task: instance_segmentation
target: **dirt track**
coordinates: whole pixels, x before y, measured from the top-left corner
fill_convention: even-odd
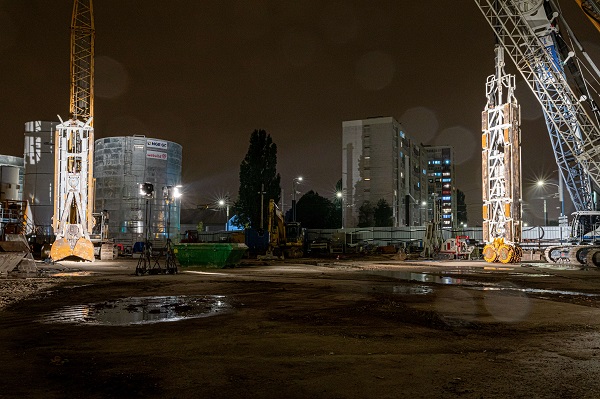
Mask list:
[[[387,261],[313,265],[285,264],[187,272],[174,275],[133,276],[134,262],[67,266],[93,270],[96,274],[61,278],[58,285],[0,310],[0,398],[111,398],[153,397],[168,398],[592,398],[600,398],[600,316],[599,301],[600,271],[553,270],[534,266],[496,270],[484,269],[485,264],[472,262],[418,264]],[[82,317],[78,323],[47,323],[48,316],[67,306],[91,304],[127,297],[176,296],[216,296],[224,305],[211,316],[139,325],[97,325]]]

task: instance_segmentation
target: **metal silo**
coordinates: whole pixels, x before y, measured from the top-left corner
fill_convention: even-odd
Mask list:
[[[28,201],[37,230],[38,235],[44,235],[49,236],[53,234],[52,228],[53,204],[54,164],[54,132],[59,122],[38,121],[25,122],[24,145],[24,178],[23,199]]]
[[[2,165],[0,160],[0,201],[11,200],[21,200],[19,177],[20,168],[16,166]]]
[[[182,146],[174,142],[134,135],[135,136],[109,137],[95,140],[94,175],[96,184],[95,211],[107,210],[109,215],[109,235],[119,243],[126,245],[145,240],[147,217],[151,240],[166,241],[166,225],[169,208],[163,194],[163,188],[169,186],[178,186],[181,182]],[[176,201],[170,205],[170,235],[173,240],[179,232],[180,202]],[[154,187],[154,197],[148,200],[148,213],[146,213],[146,198],[140,194],[140,183],[151,183]]]

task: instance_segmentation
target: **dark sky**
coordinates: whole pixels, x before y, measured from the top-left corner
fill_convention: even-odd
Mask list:
[[[289,197],[293,177],[300,175],[306,179],[299,187],[303,192],[312,189],[325,196],[332,195],[336,181],[341,177],[341,121],[391,115],[401,122],[410,136],[426,144],[447,144],[457,146],[457,187],[467,194],[470,224],[481,222],[480,118],[485,102],[485,78],[494,72],[494,42],[490,28],[472,0],[389,1],[267,0],[222,0],[174,1],[95,0],[94,5],[96,32],[95,137],[142,134],[183,144],[183,178],[186,206],[210,202],[227,193],[237,196],[239,165],[247,150],[251,132],[258,128],[266,129],[278,146],[278,166],[285,195]],[[69,73],[69,30],[72,8],[72,0],[0,0],[0,125],[4,134],[0,154],[23,156],[23,123],[30,120],[57,120],[56,115],[68,117]],[[518,76],[517,96],[523,108],[523,168],[526,206],[525,219],[541,218],[541,202],[529,188],[538,175],[551,177],[556,168],[541,111],[527,87]],[[600,59],[599,36],[572,1],[560,0],[563,12],[594,59]],[[558,204],[549,202],[551,216]]]

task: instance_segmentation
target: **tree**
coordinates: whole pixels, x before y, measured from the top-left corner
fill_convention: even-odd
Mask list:
[[[281,195],[280,176],[277,172],[277,147],[265,130],[255,130],[251,135],[248,151],[240,166],[240,182],[238,198],[234,206],[238,217],[237,224],[244,227],[261,228],[261,191],[263,207],[262,211],[263,219],[263,228],[267,227],[268,204],[271,198],[278,204]]]
[[[357,225],[359,227],[372,227],[375,225],[374,216],[374,209],[370,201],[364,201],[362,205],[360,206],[359,211],[359,221]]]
[[[376,206],[374,210],[374,219],[376,227],[388,227],[393,226],[393,210],[384,198],[383,198],[378,201]]]
[[[460,190],[457,189],[456,192],[457,215],[457,221],[458,225],[462,224],[463,223],[467,224],[467,214],[466,197],[464,192]]]
[[[302,227],[316,229],[320,229],[337,228],[335,216],[336,214],[336,206],[328,199],[311,190],[303,195],[298,202],[296,210],[297,221],[301,223]]]

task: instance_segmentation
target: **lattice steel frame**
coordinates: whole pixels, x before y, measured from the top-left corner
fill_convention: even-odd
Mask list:
[[[84,237],[89,240],[89,234],[92,230],[94,219],[92,214],[93,200],[93,175],[92,171],[93,141],[89,139],[93,134],[93,129],[89,120],[86,124],[80,121],[69,120],[58,125],[55,138],[55,152],[56,156],[55,171],[55,193],[53,227],[57,239],[66,238],[73,249],[79,238]]]
[[[502,46],[497,46],[495,50],[496,54],[496,74],[488,77],[486,87],[487,105],[482,114],[482,173],[483,221],[483,238],[486,243],[491,243],[497,238],[502,238],[507,242],[520,242],[522,229],[521,214],[521,173],[520,130],[520,110],[514,94],[515,86],[515,76],[506,74],[504,70],[504,54]]]
[[[94,41],[95,35],[92,0],[75,0],[73,10],[71,26],[71,55],[70,72],[71,76],[70,93],[70,117],[75,120],[88,121],[93,115],[94,89]]]
[[[555,158],[575,207],[577,211],[593,209],[592,194],[592,182],[595,187],[600,187],[600,130],[584,106],[567,82],[562,66],[556,64],[555,60],[543,41],[544,36],[539,37],[529,24],[517,6],[518,1],[504,0],[474,0],[494,31],[499,41],[542,106],[544,111]]]

